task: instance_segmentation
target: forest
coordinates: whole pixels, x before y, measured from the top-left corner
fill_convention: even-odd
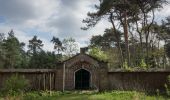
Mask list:
[[[95,5],[95,11],[87,13],[87,18],[82,21],[85,23],[85,27],[82,27],[83,30],[87,30],[91,28],[96,26],[99,22],[105,19],[111,23],[112,27],[106,29],[103,35],[93,36],[91,40],[91,45],[99,47],[103,51],[107,54],[107,58],[111,68],[112,66],[128,69],[134,68],[137,69],[146,69],[154,68],[158,69],[159,68],[164,69],[168,68],[169,64],[170,50],[170,17],[166,16],[165,18],[160,16],[157,12],[162,13],[161,11],[165,6],[169,4],[169,0],[124,0],[120,1],[112,0],[99,0],[101,3]],[[160,17],[160,21],[155,18]]]
[[[166,0],[145,0],[147,1],[133,0],[129,1],[125,0],[121,1],[109,0],[99,0],[100,4],[96,4],[93,12],[88,13],[86,18],[81,22],[85,24],[85,27],[81,27],[82,30],[87,30],[96,26],[101,20],[106,19],[106,21],[110,22],[112,26],[107,28],[101,35],[93,35],[90,39],[88,46],[84,48],[88,48],[87,53],[88,54],[102,61],[108,62],[108,66],[112,68],[131,69],[144,69],[146,70],[152,68],[159,69],[166,69],[170,67],[170,16],[164,17],[166,18],[161,17],[161,21],[156,20],[155,17],[160,15],[156,15],[156,12],[160,11],[164,6],[170,3]],[[54,36],[51,40],[51,43],[53,43],[53,51],[49,51],[43,50],[43,41],[36,36],[29,40],[29,44],[27,45],[24,43],[19,41],[15,34],[15,30],[11,30],[7,33],[0,33],[0,68],[52,68],[57,67],[56,64],[65,60],[75,55],[79,52],[78,44],[74,38],[66,38],[62,40],[58,37]]]
[[[59,39],[60,38],[53,37],[50,42],[54,44],[54,51],[49,51],[43,50],[43,45],[44,47],[43,41],[36,36],[33,36],[33,38],[29,40],[29,44],[27,45],[24,43],[19,41],[15,34],[13,30],[11,30],[8,32],[8,36],[6,38],[4,33],[0,33],[0,67],[3,68],[44,68],[55,68],[57,63],[69,58],[70,57],[71,57],[78,52],[77,44],[75,40],[76,39],[71,38],[63,39],[62,43]],[[64,55],[62,55],[62,52],[64,52]]]

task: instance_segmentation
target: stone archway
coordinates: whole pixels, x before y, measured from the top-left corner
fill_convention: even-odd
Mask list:
[[[75,89],[82,89],[80,90],[85,89],[89,89],[90,87],[90,82],[91,76],[90,72],[84,69],[79,69],[79,70],[75,72]]]

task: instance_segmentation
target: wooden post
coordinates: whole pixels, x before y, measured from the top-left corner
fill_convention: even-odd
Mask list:
[[[43,81],[44,84],[44,90],[46,90],[46,86],[45,85],[46,85],[45,80],[46,82],[45,77],[45,73],[43,73],[43,77],[44,83]]]
[[[39,85],[38,87],[40,91],[41,87],[41,74],[38,74],[38,78],[39,84],[38,82]]]
[[[49,78],[50,76],[50,97],[51,95],[51,71],[50,74]]]
[[[54,74],[53,72],[54,76],[54,81],[53,82],[55,91],[57,89],[56,86],[57,88],[56,81],[56,75],[57,71],[56,70]]]
[[[54,77],[54,73],[52,73],[52,90],[54,90],[55,86],[54,79],[55,81]]]
[[[63,93],[65,89],[65,64],[64,62],[63,69]]]

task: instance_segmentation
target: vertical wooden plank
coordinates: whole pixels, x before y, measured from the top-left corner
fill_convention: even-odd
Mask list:
[[[52,75],[52,90],[54,90],[55,86],[55,81],[54,72]]]
[[[56,80],[57,80],[56,77],[57,70],[54,74],[54,87],[55,91],[57,89]]]
[[[39,84],[38,83],[39,86],[38,87],[40,91],[41,87],[41,74],[38,74],[38,78]]]
[[[46,90],[46,85],[45,81],[46,81],[45,77],[45,73],[43,73],[43,77],[44,83],[43,81],[44,90]]]
[[[63,93],[65,89],[65,64],[64,62],[63,71]]]
[[[49,81],[50,87],[50,96],[51,94],[51,71],[50,73],[50,77],[49,75],[50,79],[50,83]]]

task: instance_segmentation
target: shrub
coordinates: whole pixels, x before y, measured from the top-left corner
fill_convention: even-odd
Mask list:
[[[170,75],[167,76],[168,85],[170,85]]]
[[[140,68],[145,69],[146,71],[147,66],[143,58],[140,63]]]
[[[20,76],[17,74],[15,75],[13,75],[7,79],[4,83],[3,93],[6,95],[14,95],[19,94],[25,92],[25,91],[28,86],[28,80],[24,79],[26,78],[22,76]]]
[[[108,59],[108,58],[105,52],[103,51],[98,47],[93,47],[89,49],[89,55],[91,55],[93,57],[97,58],[99,60],[103,61],[107,61]]]
[[[165,87],[167,96],[170,96],[170,87],[169,89],[170,83],[170,75],[168,75],[167,78],[167,84],[165,84]]]
[[[129,67],[126,59],[124,63],[123,61],[123,68],[126,69]]]

